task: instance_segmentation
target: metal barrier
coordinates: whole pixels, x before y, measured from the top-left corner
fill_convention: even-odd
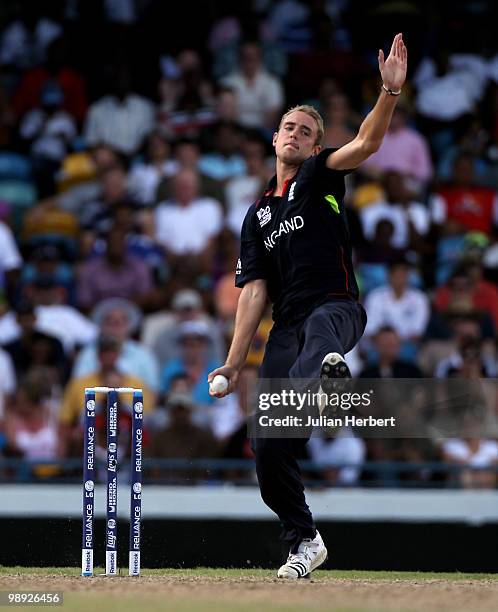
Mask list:
[[[393,488],[457,488],[461,486],[458,477],[463,472],[485,472],[498,475],[498,466],[478,467],[438,462],[367,461],[360,465],[344,464],[325,465],[306,460],[300,462],[306,484],[310,486],[340,486],[326,480],[322,474],[324,470],[337,470],[348,467],[358,469],[361,474],[356,485]],[[222,459],[218,458],[194,459],[148,459],[144,460],[144,480],[149,484],[159,483],[190,484],[208,483],[213,485],[229,482],[239,485],[255,485],[254,462],[249,459]],[[62,460],[44,461],[30,461],[18,458],[0,458],[0,483],[73,483],[80,482],[82,471],[81,458],[67,458]],[[105,482],[106,464],[104,460],[96,461],[96,482]],[[127,468],[124,464],[121,474],[127,475]]]

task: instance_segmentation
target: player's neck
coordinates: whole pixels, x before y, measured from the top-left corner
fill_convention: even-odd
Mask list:
[[[299,165],[289,165],[278,159],[277,158],[276,167],[277,184],[273,195],[279,197],[277,196],[282,196],[284,191],[287,184],[296,174],[299,168]]]

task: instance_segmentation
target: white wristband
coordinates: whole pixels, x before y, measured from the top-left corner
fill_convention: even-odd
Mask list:
[[[389,88],[388,88],[383,84],[382,83],[382,87],[385,92],[389,95],[395,96],[399,96],[401,92],[401,88],[399,91],[395,91]]]

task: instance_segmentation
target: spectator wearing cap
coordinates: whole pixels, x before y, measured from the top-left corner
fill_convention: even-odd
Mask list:
[[[169,417],[169,422],[165,427],[158,430],[152,438],[149,454],[154,458],[169,459],[181,458],[185,460],[215,458],[219,453],[219,447],[217,441],[208,428],[198,426],[192,420],[192,412],[195,406],[192,397],[188,394],[176,392],[169,395],[166,406]],[[189,481],[209,477],[206,471],[193,469],[187,470],[155,469],[155,476],[161,478],[167,474],[168,478],[180,481]]]
[[[133,303],[123,298],[110,298],[99,303],[95,308],[91,318],[104,336],[116,339],[119,344],[119,353],[116,365],[118,371],[124,375],[134,375],[142,379],[151,390],[157,391],[159,387],[159,364],[153,352],[146,346],[131,337],[139,331],[142,315],[140,309]],[[81,376],[88,375],[96,370],[98,363],[98,348],[96,342],[92,342],[83,348],[77,356],[73,371],[73,376]]]
[[[128,253],[125,233],[120,229],[114,228],[107,235],[105,255],[93,257],[81,265],[79,272],[77,292],[79,305],[82,310],[87,311],[102,300],[114,297],[120,297],[134,302],[142,306],[146,304],[153,287],[152,273],[147,264],[136,257]]]
[[[39,331],[36,327],[37,320],[34,305],[26,299],[18,303],[15,310],[17,323],[21,332],[18,338],[4,345],[4,349],[10,356],[14,365],[17,377],[22,379],[32,367],[39,366],[46,368],[55,372],[55,382],[60,385],[66,382],[69,375],[69,361],[64,351],[62,343],[55,336]]]
[[[225,349],[221,333],[214,321],[204,310],[201,295],[193,289],[181,289],[175,293],[171,302],[171,311],[164,311],[148,315],[145,319],[142,331],[142,342],[153,350],[160,363],[164,364],[180,356],[180,347],[178,341],[179,330],[182,323],[188,321],[202,321],[208,326],[210,340],[208,349],[208,358],[213,361],[221,361]]]
[[[365,338],[372,338],[383,326],[390,326],[395,330],[403,343],[401,355],[405,358],[413,360],[417,345],[427,326],[430,311],[428,298],[421,290],[409,287],[410,265],[407,261],[402,260],[391,264],[389,272],[389,283],[370,292],[365,301],[365,307],[368,318],[365,334]]]
[[[86,387],[104,386],[115,387],[130,387],[143,389],[144,411],[148,412],[153,410],[155,406],[155,396],[143,379],[138,376],[121,372],[118,363],[122,348],[120,340],[112,336],[100,336],[96,344],[97,360],[93,371],[85,375],[73,377],[66,386],[59,414],[60,436],[66,454],[79,456],[81,452],[82,399]],[[100,414],[101,427],[103,428],[102,414]],[[121,404],[127,401],[125,397]]]
[[[201,196],[199,192],[199,178],[197,173],[188,169],[183,169],[174,178],[174,195],[172,201],[159,204],[156,210],[156,238],[166,249],[173,272],[191,281],[204,273],[210,274],[213,268],[214,254],[214,240],[222,228],[222,208],[219,202],[211,198]]]
[[[210,339],[209,326],[203,321],[194,320],[183,322],[178,329],[178,341],[181,352],[180,357],[172,359],[164,365],[161,374],[161,393],[167,393],[172,379],[180,373],[186,373],[192,383],[192,395],[196,404],[208,405],[212,404],[213,399],[210,395],[207,383],[207,377],[212,368],[216,367],[216,362],[209,360],[207,351]]]

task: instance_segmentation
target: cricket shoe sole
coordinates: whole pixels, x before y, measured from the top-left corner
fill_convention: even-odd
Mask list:
[[[320,374],[319,402],[318,403],[321,415],[328,407],[327,397],[334,393],[340,393],[344,391],[347,386],[347,380],[352,378],[348,365],[341,354],[333,352],[327,354],[323,359]]]

